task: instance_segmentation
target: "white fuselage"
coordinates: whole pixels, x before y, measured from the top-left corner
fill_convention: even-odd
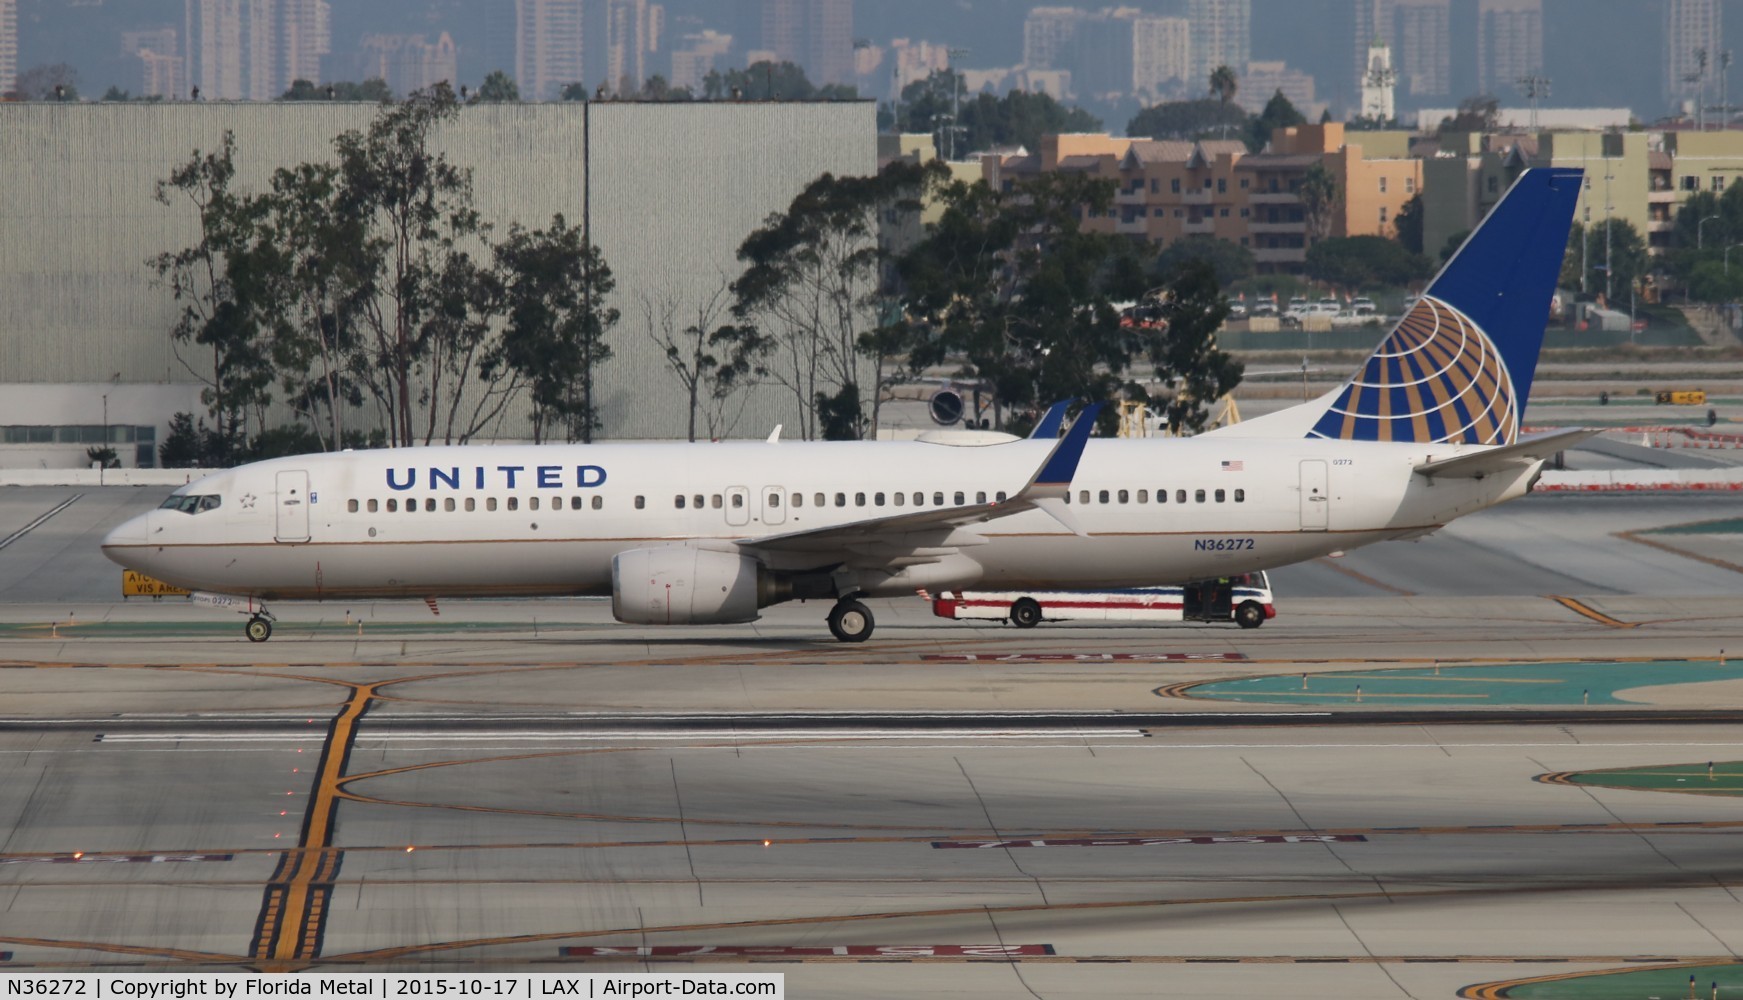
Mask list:
[[[1019,441],[976,447],[921,442],[646,444],[449,447],[347,452],[273,460],[215,474],[176,492],[219,498],[214,508],[193,512],[157,509],[118,528],[103,544],[111,559],[167,582],[195,590],[271,599],[609,594],[614,556],[628,550],[680,545],[752,554],[771,569],[797,572],[847,567],[862,594],[885,596],[946,587],[1090,587],[1168,584],[1275,567],[1390,538],[1420,536],[1452,519],[1526,493],[1537,468],[1476,479],[1428,479],[1411,471],[1422,460],[1459,451],[1458,446],[1208,437],[1179,440],[1091,440],[1072,479],[1069,512],[1081,536],[1041,509],[962,526],[895,533],[872,531],[843,545],[757,548],[758,539],[1015,495],[1047,455],[1053,441]]]

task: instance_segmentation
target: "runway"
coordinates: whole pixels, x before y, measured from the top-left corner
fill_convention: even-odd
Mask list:
[[[1382,546],[1276,574],[1281,616],[1262,628],[1016,628],[939,621],[920,600],[878,602],[879,635],[861,647],[826,640],[820,605],[777,607],[753,627],[663,631],[615,626],[602,602],[444,602],[437,617],[421,605],[286,607],[271,643],[247,644],[235,620],[175,602],[117,603],[114,573],[82,551],[85,540],[151,497],[105,492],[77,500],[0,552],[0,969],[745,970],[785,972],[791,997],[1435,997],[1504,995],[1509,981],[1619,969],[1683,969],[1743,990],[1743,809],[1723,764],[1743,760],[1740,573],[1724,567],[1726,538],[1652,533],[1733,516],[1725,498],[1535,498],[1462,521],[1424,543]],[[0,496],[0,538],[67,498],[11,490]],[[1651,766],[1651,789],[1607,773]]]

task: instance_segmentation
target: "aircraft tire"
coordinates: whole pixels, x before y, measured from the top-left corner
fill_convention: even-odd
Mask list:
[[[267,641],[272,635],[272,624],[266,618],[254,617],[249,619],[245,626],[245,634],[250,641],[258,643]]]
[[[1245,601],[1235,609],[1234,618],[1237,624],[1244,629],[1257,628],[1264,623],[1265,617],[1263,607],[1255,601]]]
[[[1009,620],[1017,627],[1026,629],[1031,628],[1040,623],[1042,619],[1042,608],[1033,598],[1023,597],[1014,602],[1011,606]]]
[[[871,635],[875,626],[875,620],[869,609],[857,600],[843,599],[835,604],[827,619],[830,631],[840,641],[850,643],[865,642]]]

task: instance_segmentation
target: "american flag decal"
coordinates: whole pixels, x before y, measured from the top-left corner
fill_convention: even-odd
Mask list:
[[[1221,462],[1221,470],[1227,472],[1236,472],[1243,471],[1244,465],[1242,460],[1228,461],[1226,460]]]

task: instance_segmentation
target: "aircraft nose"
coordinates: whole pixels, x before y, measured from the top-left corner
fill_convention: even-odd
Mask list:
[[[148,538],[148,525],[150,516],[149,512],[134,517],[122,523],[107,534],[101,544],[104,554],[113,561],[126,565],[130,548],[144,545]]]

